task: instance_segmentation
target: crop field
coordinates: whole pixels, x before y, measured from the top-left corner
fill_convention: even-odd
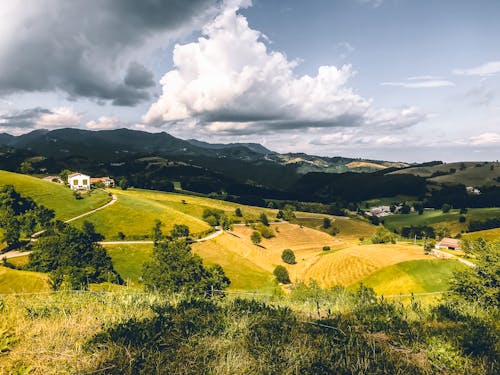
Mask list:
[[[330,287],[337,284],[348,286],[362,280],[370,274],[380,269],[391,265],[410,260],[423,259],[429,259],[429,256],[425,256],[421,247],[407,244],[379,244],[375,245],[355,246],[340,250],[320,257],[303,275],[303,280],[314,279],[323,287]]]
[[[466,217],[466,223],[459,223],[460,214],[458,209],[454,209],[447,213],[444,213],[440,210],[427,210],[421,215],[415,212],[406,215],[400,214],[388,216],[384,218],[384,225],[391,230],[398,229],[406,226],[417,225],[431,225],[429,226],[443,225],[449,228],[453,235],[467,229],[468,221],[483,220],[496,217],[500,217],[500,208],[470,208],[464,216]]]
[[[390,266],[385,267],[375,272],[361,280],[363,284],[374,289],[378,294],[387,295],[444,291],[449,290],[449,281],[455,271],[459,271],[467,267],[461,263],[455,260],[431,259],[426,259],[422,260],[415,260],[403,262]],[[355,283],[356,286],[360,283]]]
[[[49,290],[49,286],[47,282],[48,278],[47,274],[27,271],[15,270],[0,266],[0,294],[21,293],[25,293],[40,292]]]
[[[30,197],[37,203],[54,210],[56,214],[56,218],[60,220],[66,220],[101,206],[110,201],[111,197],[105,192],[101,190],[95,190],[90,194],[82,194],[83,199],[75,199],[71,190],[61,185],[52,182],[48,182],[37,178],[25,175],[8,172],[0,170],[0,186],[10,184],[22,195]]]

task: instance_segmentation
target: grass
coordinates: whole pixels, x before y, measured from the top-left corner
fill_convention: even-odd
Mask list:
[[[327,215],[322,215],[321,217],[301,217],[293,221],[301,225],[309,227],[330,234],[333,228],[339,229],[337,236],[339,238],[356,242],[362,237],[369,238],[375,233],[376,227],[366,222],[361,220],[343,217],[338,217]],[[323,223],[323,217],[329,217],[332,223],[331,228],[325,229],[322,227]]]
[[[472,239],[482,238],[486,240],[490,240],[492,241],[496,240],[500,240],[500,228],[496,228],[487,230],[480,231],[467,233],[463,234],[463,238]]]
[[[47,282],[48,278],[46,274],[35,272],[16,270],[0,266],[0,294],[19,293],[28,293],[48,291],[49,287]]]
[[[362,279],[361,282],[365,285],[374,289],[378,294],[387,295],[445,291],[449,290],[449,282],[454,272],[466,268],[466,266],[455,260],[423,259],[403,262],[390,266],[385,267]],[[360,285],[357,282],[355,286]]]
[[[22,255],[24,256],[13,257],[8,259],[8,262],[16,267],[22,267],[28,264],[29,262],[29,255]],[[0,256],[1,258],[1,254]]]
[[[147,261],[149,261],[153,250],[153,245],[143,244],[134,244],[132,245],[106,245],[106,250],[108,254],[112,259],[113,265],[115,269],[127,283],[128,286],[137,287],[140,285],[140,277],[142,273],[143,264]]]
[[[141,238],[150,234],[156,218],[164,223],[163,231],[167,232],[171,230],[174,224],[186,224],[192,233],[198,233],[206,231],[211,228],[202,218],[204,209],[219,209],[232,216],[236,208],[240,207],[246,219],[251,220],[257,219],[261,212],[265,212],[271,218],[275,217],[277,211],[262,208],[247,206],[201,197],[191,196],[173,193],[168,193],[138,189],[123,190],[113,189],[113,193],[118,197],[118,202],[111,206],[88,217],[75,221],[75,225],[81,226],[84,220],[92,222],[95,226],[108,240],[117,239],[117,233],[122,232],[129,238]]]
[[[66,220],[101,206],[110,201],[111,199],[106,192],[99,190],[95,190],[90,194],[82,194],[83,199],[76,200],[71,190],[61,185],[29,176],[0,170],[0,186],[9,184],[14,186],[15,189],[24,196],[31,197],[35,202],[55,211],[57,219]]]
[[[460,214],[458,209],[451,210],[447,213],[444,213],[440,210],[427,210],[421,215],[415,212],[406,215],[400,214],[388,216],[384,218],[384,225],[391,230],[400,229],[405,226],[418,225],[428,225],[432,226],[443,225],[447,226],[450,230],[452,235],[465,231],[470,221],[483,220],[500,216],[500,208],[470,208],[464,216],[466,217],[466,223],[460,223],[458,221]]]
[[[410,260],[424,259],[430,256],[425,256],[421,247],[407,244],[394,244],[382,245],[379,244],[375,245],[353,246],[323,256],[317,257],[317,261],[309,267],[303,276],[303,280],[315,279],[322,287],[330,287],[337,284],[348,286],[362,280],[369,275],[385,267]]]

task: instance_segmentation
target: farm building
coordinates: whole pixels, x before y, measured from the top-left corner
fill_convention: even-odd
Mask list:
[[[461,245],[459,240],[458,239],[448,238],[445,237],[435,245],[435,248],[438,249],[460,250],[461,250]]]
[[[103,183],[105,187],[114,187],[115,185],[115,181],[109,177],[105,176],[107,177],[91,178],[90,181],[91,185],[97,183],[97,182],[101,182]]]
[[[71,189],[74,190],[90,190],[90,176],[79,173],[75,173],[68,175],[68,183]]]

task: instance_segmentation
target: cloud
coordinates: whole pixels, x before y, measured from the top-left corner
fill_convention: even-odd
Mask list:
[[[211,132],[231,134],[251,134],[292,129],[338,127],[381,126],[411,126],[425,118],[415,108],[377,109],[372,107],[372,102],[355,93],[346,85],[353,73],[350,65],[339,66],[320,66],[315,76],[295,76],[294,69],[298,63],[290,60],[282,53],[268,49],[260,32],[250,28],[245,17],[238,15],[236,7],[227,7],[217,18],[204,27],[202,36],[196,42],[175,46],[173,54],[174,69],[166,73],[161,80],[163,92],[157,102],[153,103],[143,118],[143,123],[160,126],[195,127]]]
[[[48,113],[44,113],[40,115],[36,121],[36,128],[53,128],[70,127],[79,125],[81,121],[81,115],[75,112],[72,108],[66,107],[60,107],[52,110]]]
[[[115,117],[102,116],[97,120],[87,122],[86,127],[91,130],[105,130],[114,129],[118,127],[119,127],[120,123],[119,118]]]
[[[356,0],[360,3],[369,5],[373,7],[373,8],[377,8],[382,5],[382,4],[384,0]]]
[[[500,61],[492,61],[472,68],[466,69],[456,69],[452,72],[457,75],[474,76],[486,77],[487,76],[495,75],[500,72]]]
[[[495,96],[494,90],[488,87],[482,82],[478,87],[473,88],[466,92],[465,96],[473,105],[478,106],[488,106],[493,100]]]
[[[471,144],[474,145],[481,145],[486,146],[500,144],[500,134],[498,133],[488,132],[490,133],[484,133],[480,135],[473,137],[471,137]]]
[[[408,77],[406,81],[396,82],[382,82],[381,85],[384,86],[390,86],[408,88],[438,88],[445,87],[454,86],[453,82],[443,79],[439,77],[427,76],[416,76],[412,77]]]
[[[23,0],[0,1],[0,96],[17,92],[64,91],[71,98],[86,97],[100,102],[108,101],[115,105],[132,106],[151,97],[149,89],[154,85],[152,73],[145,67],[134,61],[141,53],[159,44],[164,45],[168,37],[184,28],[198,27],[205,22],[205,18],[214,8],[215,0],[196,0],[188,1],[166,0],[161,1],[149,0],[140,1],[132,0],[85,1],[43,0],[32,2],[27,6]]]
[[[12,133],[24,132],[35,129],[46,128],[57,128],[77,126],[80,125],[82,115],[76,112],[71,108],[67,107],[62,107],[51,109],[41,108],[37,107],[20,111],[13,111],[0,113],[0,127],[5,131]]]

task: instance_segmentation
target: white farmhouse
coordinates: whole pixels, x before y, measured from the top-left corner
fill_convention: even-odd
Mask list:
[[[90,176],[79,173],[73,173],[68,176],[68,183],[71,189],[74,190],[90,190]]]

